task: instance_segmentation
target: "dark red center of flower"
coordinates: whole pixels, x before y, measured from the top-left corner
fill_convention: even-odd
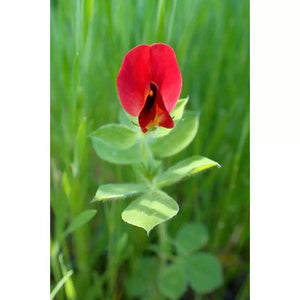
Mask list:
[[[173,128],[174,124],[172,119],[164,104],[161,94],[157,86],[154,82],[150,82],[150,89],[145,101],[144,105],[142,109],[139,114],[139,123],[143,132],[147,132],[149,130],[154,129],[157,125],[162,126],[168,128]]]
[[[152,109],[153,105],[155,104],[155,100],[157,92],[157,85],[155,83],[151,83],[150,86],[150,90],[145,102],[145,104],[143,108],[144,109],[148,111]]]

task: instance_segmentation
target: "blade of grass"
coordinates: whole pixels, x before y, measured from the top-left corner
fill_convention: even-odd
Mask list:
[[[58,292],[63,286],[69,278],[73,274],[73,270],[69,270],[58,283],[54,288],[51,293],[50,295],[50,299],[52,300]]]

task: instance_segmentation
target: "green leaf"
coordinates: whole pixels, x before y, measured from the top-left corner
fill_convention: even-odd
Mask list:
[[[182,116],[184,112],[185,107],[189,99],[189,97],[185,97],[187,98],[179,99],[175,107],[171,113],[170,114],[173,119],[174,122],[180,119],[181,119]]]
[[[206,229],[201,223],[195,222],[190,222],[192,223],[187,223],[183,225],[178,232],[176,237],[175,240],[176,249],[178,254],[186,256],[191,254],[197,250],[198,250],[206,244],[208,240],[208,233]]]
[[[211,254],[207,253],[200,253],[193,256],[188,257],[185,262],[186,268],[186,274],[188,282],[195,291],[201,294],[211,292],[222,284],[223,280],[222,271],[221,266],[217,258]]]
[[[156,140],[154,139],[159,138],[165,136],[171,132],[172,130],[173,129],[169,129],[164,127],[158,127],[155,129],[147,132],[147,134],[151,141],[152,140]]]
[[[51,300],[54,299],[54,298],[57,293],[69,278],[73,273],[73,270],[71,270],[67,272],[54,288],[51,293],[50,296],[50,298]]]
[[[179,299],[185,291],[187,287],[187,283],[186,283],[184,271],[181,264],[176,263],[178,264],[172,264],[168,266],[163,269],[159,278],[158,285],[160,292],[166,297],[172,299]]]
[[[124,198],[138,194],[144,192],[149,188],[146,184],[130,183],[123,183],[119,184],[111,184],[101,185],[98,189],[94,198],[93,201],[112,200],[116,200]]]
[[[122,149],[126,149],[134,145],[139,137],[139,132],[138,132],[127,126],[120,124],[108,124],[101,127],[95,131],[90,134],[90,136],[94,139],[98,139],[107,145],[118,150]]]
[[[183,116],[178,122],[175,126],[170,132],[170,133],[164,136],[154,139],[150,145],[151,149],[156,157],[161,158],[168,157],[176,154],[188,146],[192,141],[197,133],[199,121],[198,120],[198,116],[196,112],[186,111]]]
[[[165,193],[161,191],[157,190],[154,190],[142,195],[138,198],[130,203],[130,205],[123,211],[122,215],[122,219],[126,222],[135,226],[141,227],[146,230],[148,235],[152,228],[159,224],[168,220],[174,216],[178,213],[179,209],[177,202]]]
[[[67,173],[68,172],[64,171],[62,177],[62,186],[65,193],[67,197],[69,197],[71,192],[71,188]]]
[[[126,164],[137,163],[141,161],[142,159],[142,150],[141,143],[137,143],[132,146],[132,147],[125,149],[116,150],[116,149],[106,144],[99,139],[97,138],[92,138],[92,140],[93,146],[98,156],[102,159],[111,163],[120,164]]]
[[[65,234],[69,234],[75,231],[84,225],[92,219],[95,215],[97,211],[98,210],[90,209],[92,210],[87,210],[81,213],[74,218],[71,223],[68,227],[65,232]]]
[[[66,279],[65,286],[65,291],[67,298],[68,299],[72,299],[76,298],[76,293],[75,289],[74,284],[71,277],[69,277],[67,281]],[[64,262],[62,253],[60,253],[58,257],[58,258],[60,265],[62,273],[65,276],[67,273],[67,269]]]
[[[171,167],[163,173],[157,176],[156,181],[156,186],[161,187],[173,184],[181,180],[186,177],[197,173],[207,169],[215,166],[220,167],[218,163],[207,158],[200,156],[195,156],[188,158],[177,163]]]
[[[128,114],[122,109],[119,110],[118,119],[120,123],[133,128],[134,129],[140,132],[141,130],[138,124],[138,117],[135,117],[131,116]]]

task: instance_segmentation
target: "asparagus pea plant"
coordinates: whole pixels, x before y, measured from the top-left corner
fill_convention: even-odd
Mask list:
[[[134,198],[122,213],[122,218],[125,222],[145,229],[148,235],[155,226],[168,220],[178,213],[179,207],[176,201],[162,189],[167,186],[175,184],[187,177],[213,167],[220,167],[217,162],[202,156],[192,156],[179,162],[167,169],[163,168],[162,159],[175,155],[187,147],[193,140],[198,129],[198,112],[184,110],[189,98],[179,99],[182,85],[182,78],[173,49],[168,45],[160,43],[149,45],[139,45],[128,52],[124,58],[117,79],[117,85],[120,102],[123,108],[119,116],[120,124],[108,124],[101,127],[90,134],[94,149],[100,158],[111,163],[123,165],[131,165],[137,174],[138,182],[114,183],[100,185],[92,201],[118,200],[129,197]]]

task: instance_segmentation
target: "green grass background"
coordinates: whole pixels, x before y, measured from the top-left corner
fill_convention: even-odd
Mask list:
[[[88,134],[102,125],[118,121],[119,102],[115,82],[123,58],[127,51],[138,44],[160,42],[169,43],[175,50],[183,79],[182,97],[191,97],[187,107],[200,112],[200,127],[194,142],[181,153],[163,162],[167,166],[191,155],[201,154],[220,163],[223,168],[211,170],[167,190],[180,204],[180,213],[167,223],[169,237],[173,237],[181,226],[188,221],[200,221],[208,228],[210,239],[206,250],[218,255],[224,269],[224,285],[213,293],[200,299],[247,299],[249,295],[249,0],[197,0],[193,1],[181,0],[166,1],[120,0],[51,0],[51,6],[51,287],[55,286],[68,269],[73,269],[74,273],[57,295],[57,299],[129,299],[125,287],[125,279],[135,261],[147,253],[149,245],[157,242],[157,228],[151,233],[149,239],[143,230],[124,223],[120,216],[122,209],[128,205],[128,200],[97,205],[97,216],[89,223],[67,238],[61,237],[61,233],[74,217],[84,210],[92,207],[90,203],[99,184],[134,180],[134,176],[129,166],[120,167],[101,161],[94,152]],[[194,295],[195,299],[199,299],[199,295]]]

